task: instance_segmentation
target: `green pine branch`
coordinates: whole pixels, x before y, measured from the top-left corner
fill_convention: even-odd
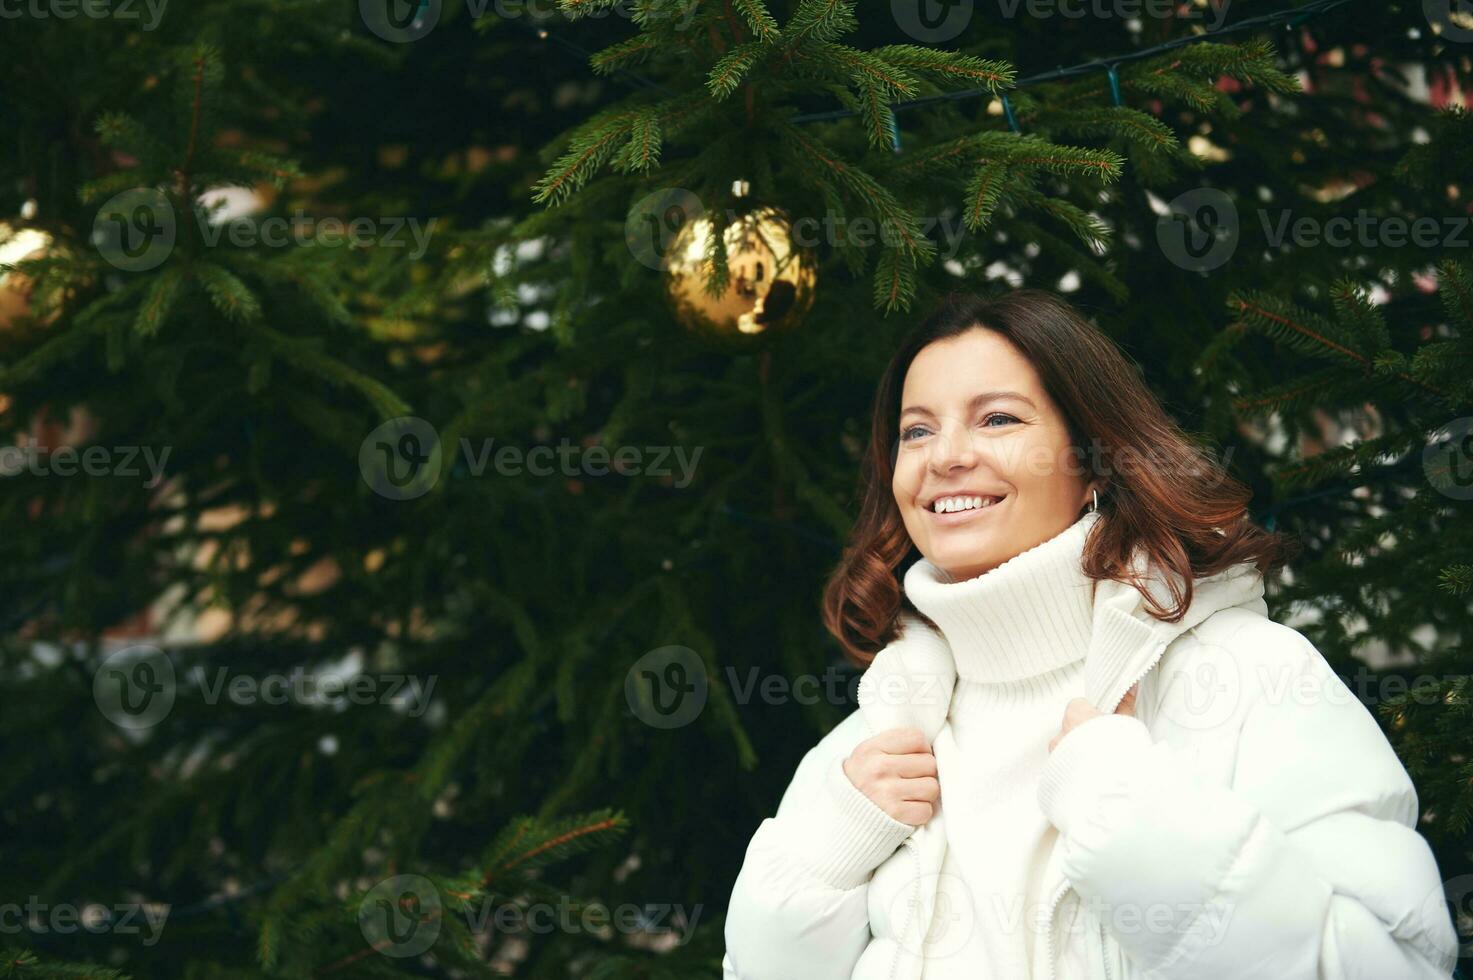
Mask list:
[[[854,10],[853,0],[801,0],[788,23],[782,28],[782,42],[789,49],[811,42],[833,41],[844,34],[854,31],[858,25]]]
[[[713,97],[719,100],[730,96],[769,49],[769,45],[755,41],[738,45],[725,54],[711,69],[707,77],[707,86]]]
[[[764,42],[774,42],[782,35],[779,25],[762,0],[732,0],[732,6],[740,15],[757,40]]]
[[[75,980],[130,980],[129,976],[117,970],[87,964],[44,961],[30,951],[7,947],[0,950],[0,980]]]
[[[957,52],[908,44],[886,46],[872,50],[872,56],[897,68],[932,77],[936,81],[966,84],[999,92],[1012,86],[1016,78],[1016,69],[1006,62],[960,54]]]

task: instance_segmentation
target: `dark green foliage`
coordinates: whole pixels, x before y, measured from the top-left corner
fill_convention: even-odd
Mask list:
[[[1428,31],[1419,2],[1357,3],[1274,35],[1237,35],[1120,64],[1117,107],[1103,68],[1018,89],[1019,78],[1195,34],[1196,21],[1009,18],[983,3],[957,40],[936,47],[898,29],[887,7],[824,0],[564,0],[565,17],[472,17],[472,6],[445,2],[439,24],[421,41],[391,45],[369,33],[356,5],[315,0],[200,0],[171,6],[154,31],[103,19],[21,18],[0,30],[0,222],[46,232],[55,246],[18,268],[33,281],[31,315],[0,326],[5,443],[86,411],[77,445],[169,450],[158,485],[118,473],[11,472],[0,480],[0,902],[165,903],[174,909],[158,944],[131,935],[28,933],[6,937],[0,977],[517,976],[718,977],[722,910],[755,826],[770,814],[802,754],[850,710],[853,676],[818,620],[818,597],[853,518],[873,382],[906,329],[947,289],[1004,289],[1011,282],[1065,289],[1139,364],[1169,409],[1255,489],[1254,516],[1305,543],[1291,576],[1269,593],[1274,618],[1295,623],[1347,678],[1376,647],[1406,657],[1376,671],[1368,700],[1417,782],[1428,837],[1448,878],[1467,872],[1470,809],[1468,506],[1423,466],[1429,436],[1470,415],[1469,328],[1473,325],[1468,249],[1354,243],[1344,248],[1274,242],[1280,210],[1321,223],[1364,210],[1382,219],[1465,216],[1471,189],[1466,112],[1434,112],[1407,77],[1462,80],[1467,49]],[[683,330],[664,305],[662,273],[634,260],[625,236],[632,205],[661,189],[695,194],[720,227],[737,204],[730,187],[836,229],[818,247],[819,291],[799,331],[720,348]],[[201,193],[247,182],[269,195],[247,220],[435,221],[422,250],[341,242],[240,243],[215,235]],[[216,671],[236,678],[351,670],[436,680],[429,709],[210,701]],[[166,629],[179,685],[172,711],[151,729],[131,732],[107,719],[94,698],[94,679],[108,652]],[[177,244],[156,267],[128,272],[111,263],[91,238],[99,207],[116,194],[149,187],[169,201]],[[1164,201],[1213,187],[1237,207],[1237,250],[1221,268],[1189,272],[1169,258],[1157,239]],[[664,730],[641,722],[625,699],[631,668],[650,650],[681,645],[709,681],[706,708],[689,725]],[[412,414],[437,431],[445,463],[425,494],[404,501],[376,493],[359,468],[382,422]],[[428,957],[380,955],[357,918],[380,881],[413,875],[434,887],[441,932]],[[500,447],[700,452],[688,473],[498,470]],[[559,928],[545,934],[485,925],[497,908],[676,907],[695,914],[613,933]],[[816,701],[762,694],[764,681],[833,680]],[[1434,674],[1436,682],[1398,699],[1381,681]],[[730,276],[715,236],[712,286]],[[844,231],[864,219],[883,232],[866,241]]]

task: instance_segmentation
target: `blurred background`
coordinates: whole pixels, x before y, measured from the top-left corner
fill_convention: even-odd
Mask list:
[[[1466,106],[1473,70],[1473,9],[1463,0],[622,0],[0,0],[0,738],[0,976],[199,978],[344,976],[719,977],[724,908],[752,832],[773,811],[802,754],[853,708],[858,675],[820,624],[818,597],[852,524],[874,383],[899,338],[947,291],[1045,287],[1069,297],[1121,345],[1180,424],[1254,492],[1253,519],[1296,535],[1304,549],[1268,594],[1270,615],[1308,636],[1385,729],[1414,780],[1455,922],[1473,940],[1472,570],[1473,566],[1473,134]]]

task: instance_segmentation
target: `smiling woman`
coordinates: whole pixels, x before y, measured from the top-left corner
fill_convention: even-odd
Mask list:
[[[931,343],[917,354],[906,373],[891,489],[906,529],[915,546],[958,580],[977,576],[1024,548],[1047,537],[1080,511],[1098,487],[1088,484],[1082,468],[1068,466],[1071,436],[1066,419],[1044,390],[1038,373],[1010,340],[991,329],[973,329]],[[1017,383],[1023,390],[972,391],[995,383]]]
[[[1153,608],[1168,621],[1178,620],[1192,600],[1192,575],[1211,575],[1248,560],[1266,574],[1292,556],[1295,544],[1254,525],[1247,519],[1248,489],[1207,458],[1172,421],[1136,370],[1111,340],[1064,301],[1044,291],[1017,290],[994,300],[954,293],[896,351],[880,380],[872,414],[870,447],[862,466],[860,512],[849,545],[824,594],[824,623],[860,667],[898,634],[900,612],[917,610],[905,600],[901,577],[922,554],[956,581],[977,576],[1061,531],[1095,501],[1109,517],[1085,551],[1083,567],[1088,578],[1133,580],[1128,558],[1135,545],[1183,579],[1171,585],[1170,606]]]
[[[824,622],[863,672],[856,710],[804,756],[776,812],[752,837],[726,920],[725,980],[963,980],[987,975],[1032,980],[1348,980],[1358,977],[1446,980],[1458,950],[1435,858],[1417,830],[1416,790],[1377,723],[1303,634],[1268,618],[1263,576],[1290,556],[1292,545],[1250,523],[1247,490],[1206,457],[1173,422],[1114,343],[1059,298],[1022,290],[992,301],[954,295],[907,339],[881,376],[864,470],[860,520],[824,595]],[[1323,696],[1284,699],[1303,685]]]

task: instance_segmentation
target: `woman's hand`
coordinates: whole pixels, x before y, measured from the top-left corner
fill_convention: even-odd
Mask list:
[[[1084,698],[1074,698],[1067,704],[1061,731],[1048,743],[1048,752],[1052,752],[1060,740],[1074,728],[1088,720],[1103,714]],[[1134,716],[1134,706],[1139,684],[1138,681],[1127,693],[1114,713]]]
[[[914,728],[896,728],[887,730],[857,745],[843,764],[843,771],[852,784],[893,819],[912,826],[921,826],[929,821],[939,796],[939,786],[935,758],[923,732]]]

